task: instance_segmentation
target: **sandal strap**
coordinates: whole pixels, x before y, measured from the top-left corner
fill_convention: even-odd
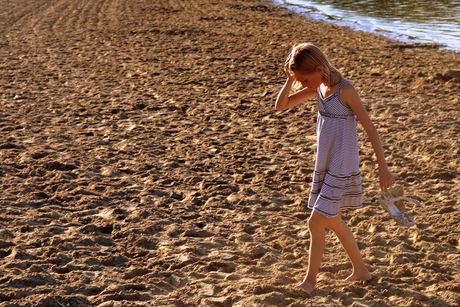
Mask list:
[[[393,196],[389,191],[387,192],[381,192],[382,196],[388,201],[394,202],[400,200],[404,200],[413,203],[417,205],[420,205],[420,203],[418,200],[411,198],[403,196]]]
[[[417,200],[407,197],[401,196],[397,196],[399,197],[395,197],[390,199],[389,200],[394,202],[399,200],[403,200],[414,203],[414,204],[419,205],[420,205],[420,202]]]

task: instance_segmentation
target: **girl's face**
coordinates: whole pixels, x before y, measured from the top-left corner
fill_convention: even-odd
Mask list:
[[[294,73],[294,76],[297,81],[301,83],[303,87],[313,88],[317,88],[324,82],[323,73],[324,69],[320,66],[316,67],[314,71],[310,73],[304,73],[306,74],[298,73]]]

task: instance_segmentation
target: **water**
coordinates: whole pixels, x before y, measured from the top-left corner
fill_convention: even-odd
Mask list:
[[[441,44],[443,48],[460,51],[460,0],[319,0],[274,0],[278,4],[284,5],[298,12],[304,13],[313,18],[351,27],[357,30],[363,30],[376,33],[408,43],[420,43]]]

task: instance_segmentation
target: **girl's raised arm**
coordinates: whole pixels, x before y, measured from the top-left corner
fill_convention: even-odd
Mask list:
[[[285,72],[288,77],[285,83],[280,91],[276,100],[275,107],[276,110],[281,111],[285,110],[300,104],[314,97],[316,93],[316,89],[310,88],[306,88],[299,91],[291,95],[290,93],[292,86],[295,81],[295,77],[291,73],[289,69],[290,55],[286,61],[284,68]]]
[[[278,96],[276,100],[275,107],[277,111],[282,111],[300,104],[312,98],[316,95],[316,89],[312,88],[305,88],[289,96],[294,79],[292,77],[288,77]]]

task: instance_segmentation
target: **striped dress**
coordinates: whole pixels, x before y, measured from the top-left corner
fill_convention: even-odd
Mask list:
[[[362,180],[359,168],[359,157],[355,115],[351,108],[341,102],[339,94],[341,88],[344,83],[349,81],[344,79],[340,84],[338,90],[334,93],[327,97],[323,97],[322,93],[317,88],[318,102],[317,135],[317,153],[313,181],[308,203],[308,207],[320,213],[329,218],[337,216],[342,208],[358,208],[362,207]]]

